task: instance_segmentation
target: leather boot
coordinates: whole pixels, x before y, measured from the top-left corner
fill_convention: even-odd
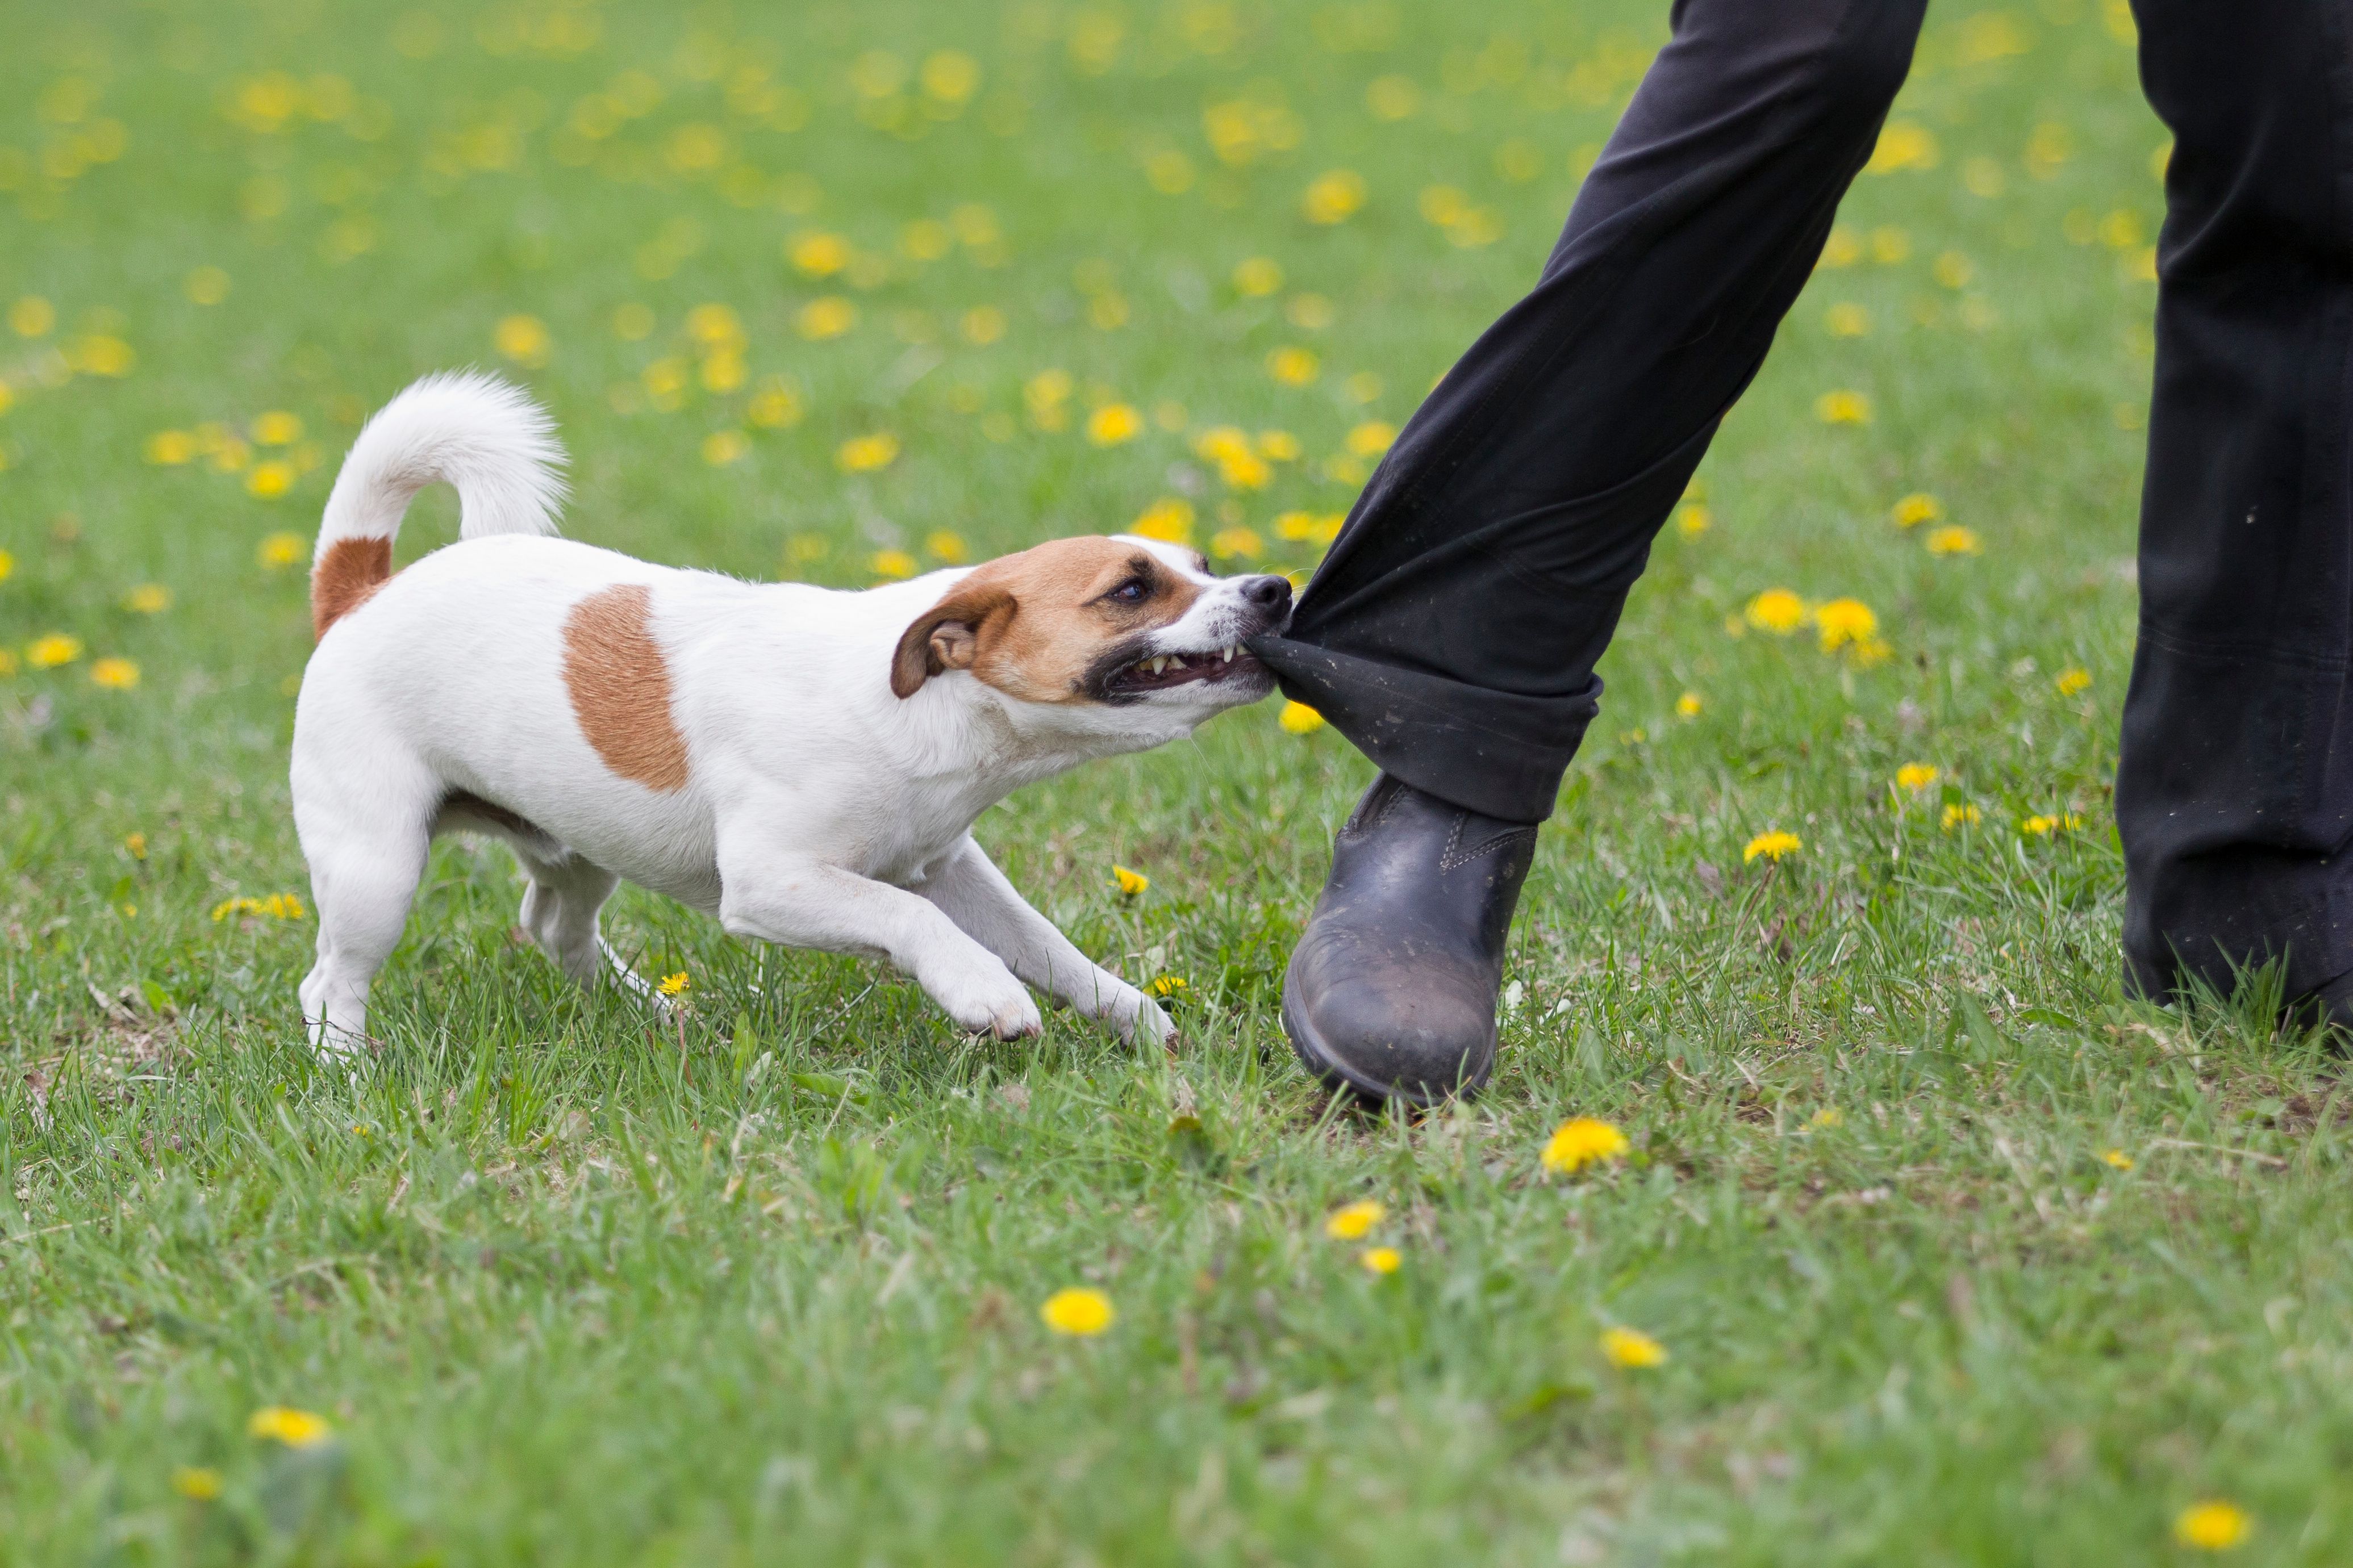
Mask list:
[[[1487,1081],[1495,1054],[1497,1005],[1508,926],[1537,840],[1537,828],[1485,816],[1448,804],[1384,773],[1372,786],[1336,837],[1331,874],[1293,956],[1283,985],[1282,1023],[1297,1054],[1324,1081],[1373,1100],[1399,1099],[1419,1107],[1473,1092]]]

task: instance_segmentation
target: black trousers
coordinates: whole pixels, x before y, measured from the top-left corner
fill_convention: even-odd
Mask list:
[[[1313,705],[1385,771],[1452,803],[1516,822],[1544,819],[1600,698],[1595,668],[1654,536],[1811,270],[1845,189],[1866,159],[1909,65],[1926,0],[1676,0],[1672,33],[1581,191],[1535,288],[1480,338],[1408,423],[1305,592],[1288,633],[1258,647],[1291,696]],[[2176,137],[2161,246],[2157,369],[2141,536],[2141,618],[2116,795],[2127,868],[2126,960],[2138,988],[2164,995],[2192,973],[2228,986],[2233,968],[2282,956],[2299,992],[2352,969],[2353,730],[2353,10],[2339,0],[2137,0],[2144,86]]]

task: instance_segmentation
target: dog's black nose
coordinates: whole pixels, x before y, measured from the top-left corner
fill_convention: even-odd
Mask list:
[[[1241,586],[1242,596],[1251,605],[1271,615],[1280,613],[1288,606],[1293,594],[1292,585],[1287,577],[1277,574],[1263,574],[1248,579]]]

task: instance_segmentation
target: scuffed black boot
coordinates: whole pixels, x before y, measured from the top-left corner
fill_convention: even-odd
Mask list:
[[[1497,1005],[1508,925],[1536,842],[1536,827],[1492,818],[1447,804],[1384,773],[1369,790],[1337,837],[1330,876],[1292,959],[1284,983],[1282,1018],[1295,1052],[1325,1082],[1375,1100],[1398,1099],[1421,1106],[1477,1090],[1488,1079],[1495,1053]]]

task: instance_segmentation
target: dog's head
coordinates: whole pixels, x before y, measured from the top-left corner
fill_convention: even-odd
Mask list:
[[[961,578],[942,599],[908,626],[897,645],[891,673],[892,690],[902,700],[913,696],[930,678],[958,669],[1018,702],[1103,716],[1106,731],[1182,733],[1226,708],[1258,700],[1273,688],[1271,674],[1240,646],[1246,639],[1284,627],[1292,610],[1292,584],[1282,575],[1215,576],[1203,557],[1189,549],[1134,536],[1089,536],[1055,541],[984,563]]]

